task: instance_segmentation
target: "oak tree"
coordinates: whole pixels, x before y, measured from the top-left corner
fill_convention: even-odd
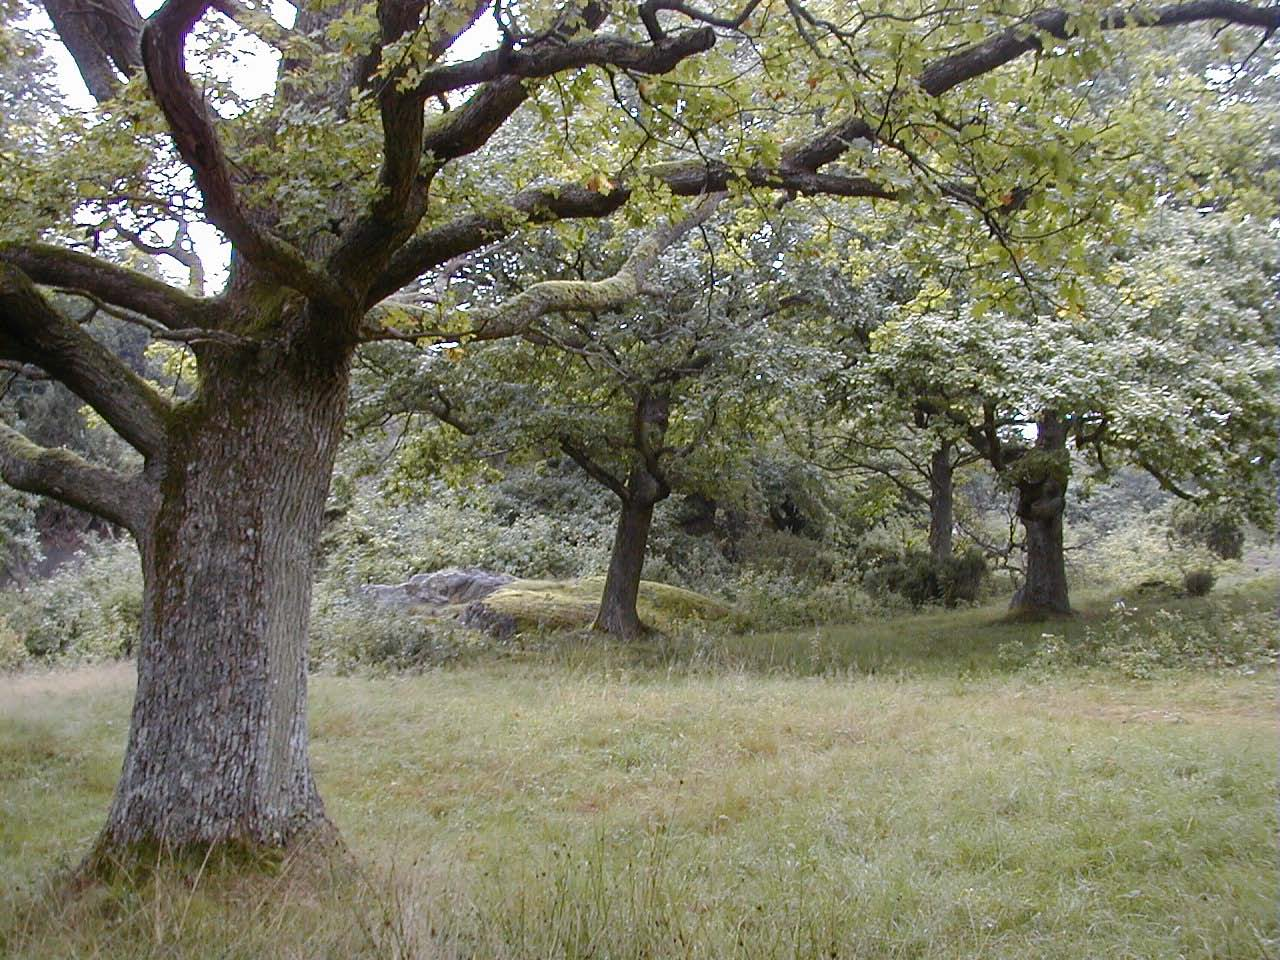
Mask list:
[[[1084,148],[1072,152],[1071,94],[1106,60],[1118,31],[1211,22],[1261,34],[1280,26],[1280,8],[1226,0],[1196,0],[1122,10],[1007,4],[983,10],[928,4],[903,17],[894,6],[745,2],[714,15],[684,0],[647,0],[632,8],[600,3],[370,2],[302,3],[286,24],[251,2],[167,0],[145,19],[129,0],[45,0],[44,6],[97,105],[58,119],[59,150],[5,162],[4,244],[0,247],[0,358],[64,383],[137,453],[136,464],[116,470],[0,427],[0,473],[13,487],[62,500],[130,530],[140,546],[145,588],[137,688],[123,768],[97,850],[123,857],[157,842],[175,848],[225,843],[287,846],[328,827],[307,756],[305,643],[313,556],[346,405],[352,353],[370,338],[461,341],[518,334],[534,316],[587,307],[571,286],[533,289],[476,325],[448,314],[407,323],[388,298],[459,255],[559,219],[606,216],[625,208],[650,219],[688,199],[731,188],[829,194],[934,213],[979,240],[1011,216],[1068,233],[1074,216],[1050,177],[1087,192]],[[134,372],[81,325],[90,312],[140,326],[194,354],[198,384],[189,396],[169,397]],[[235,85],[236,48],[252,39],[278,50],[278,69],[270,92],[252,97]],[[212,228],[232,249],[227,281],[208,293],[190,235]],[[498,164],[485,144],[513,123],[529,134],[519,163]],[[492,49],[469,56],[457,41],[481,17],[492,17],[500,38]],[[129,265],[124,246],[162,260],[173,282]],[[72,291],[80,312],[63,312],[49,294]]]

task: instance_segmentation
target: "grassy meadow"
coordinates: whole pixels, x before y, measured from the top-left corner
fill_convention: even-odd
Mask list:
[[[231,862],[175,863],[160,856],[148,877],[74,893],[59,882],[93,838],[110,797],[126,732],[132,673],[124,664],[0,678],[0,955],[13,958],[324,957],[666,958],[697,957],[1265,958],[1278,956],[1275,679],[1273,669],[1164,670],[1143,680],[1096,668],[1051,673],[1011,666],[1010,650],[1033,650],[1048,630],[1070,638],[1106,614],[1101,602],[1076,620],[1047,626],[999,623],[996,608],[923,614],[881,623],[735,638],[698,633],[625,650],[579,634],[413,676],[314,678],[312,711],[313,763],[332,818],[349,845],[350,856],[318,854],[253,872]],[[1236,596],[1239,604],[1264,598],[1272,583]]]

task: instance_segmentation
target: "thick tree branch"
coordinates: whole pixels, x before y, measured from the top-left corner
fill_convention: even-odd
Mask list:
[[[371,289],[366,303],[370,307],[439,265],[509,236],[526,224],[541,224],[559,220],[603,218],[622,208],[633,192],[630,183],[621,181],[606,191],[596,191],[574,183],[529,188],[515,195],[506,208],[486,214],[469,215],[428,230],[406,243],[393,257]],[[752,185],[801,193],[893,199],[899,194],[870,179],[840,174],[793,172],[771,172],[759,167],[741,172],[723,164],[710,165],[683,162],[657,165],[641,172],[635,179],[651,178],[665,185],[674,195],[691,197],[723,191],[733,182],[744,180]]]
[[[610,35],[601,35],[557,45],[540,45],[515,51],[502,48],[489,51],[472,60],[439,66],[423,74],[417,89],[421,97],[431,97],[501,77],[544,78],[563,71],[590,66],[611,66],[641,74],[665,73],[685,58],[711,48],[715,42],[714,30],[706,28],[650,43],[639,43]]]
[[[89,462],[68,450],[43,448],[33,443],[6,424],[0,422],[0,475],[9,486],[35,494],[48,496],[127,528],[137,536],[143,535],[149,520],[154,491],[140,476],[128,476]]]
[[[927,94],[937,97],[967,81],[992,71],[1030,52],[1041,50],[1045,34],[1065,41],[1075,34],[1073,16],[1062,10],[1045,10],[1031,16],[1027,22],[1010,28],[926,66],[916,79],[916,84]],[[1169,26],[1214,20],[1273,31],[1280,27],[1280,5],[1257,7],[1231,0],[1193,0],[1188,3],[1169,5],[1152,9],[1139,7],[1112,10],[1099,16],[1099,24],[1104,30],[1135,26]],[[877,140],[876,125],[861,116],[850,116],[808,140],[785,149],[783,169],[814,171],[838,158],[857,140]]]
[[[240,202],[227,161],[207,107],[185,71],[184,48],[187,34],[210,6],[210,0],[167,0],[150,19],[142,37],[142,56],[151,90],[167,121],[178,152],[191,170],[204,201],[204,209],[209,221],[221,229],[245,261],[271,275],[277,282],[303,293],[313,301],[347,307],[351,297],[325,274],[312,268],[297,249],[254,222]]]
[[[630,495],[625,484],[607,470],[601,466],[581,447],[567,437],[561,437],[558,442],[562,450],[589,476],[614,493],[625,504],[629,502]]]
[[[429,94],[421,89],[401,90],[405,68],[401,67],[382,80],[379,96],[383,133],[383,158],[379,174],[380,191],[370,207],[349,230],[327,262],[330,274],[355,278],[360,285],[371,283],[390,255],[406,241],[427,211],[427,190],[433,176],[444,164],[481,148],[530,95],[521,78],[499,71],[459,108],[443,114],[427,130],[422,107]],[[527,44],[523,54],[531,57],[562,47],[579,29],[594,30],[605,20],[606,8],[593,2],[569,6],[547,33]],[[372,56],[375,62],[381,55],[382,45],[389,44],[413,28],[421,14],[422,2],[385,0],[379,8],[382,43]],[[504,56],[512,52],[504,45]]]
[[[89,292],[103,301],[148,317],[168,327],[199,326],[212,327],[218,324],[223,308],[219,301],[192,296],[156,279],[89,255],[50,244],[36,243],[2,243],[0,247],[0,261],[19,268],[35,282],[48,286],[75,287]]]
[[[143,25],[143,19],[129,0],[43,0],[43,5],[59,36],[74,60],[90,94],[99,102],[112,99],[122,87],[124,80],[141,70],[140,41]]]
[[[688,215],[672,223],[659,226],[638,243],[617,273],[611,277],[596,281],[568,280],[546,281],[535,284],[491,309],[479,311],[466,329],[453,331],[430,331],[416,336],[382,330],[368,324],[362,335],[363,340],[419,338],[423,336],[437,338],[478,340],[501,339],[524,334],[540,317],[557,312],[601,311],[616,308],[644,293],[644,284],[650,270],[661,252],[708,219],[724,197],[723,192],[701,199]],[[464,238],[474,238],[484,225],[480,223],[462,232]],[[583,196],[584,203],[593,203]]]
[[[0,357],[38,366],[67,387],[97,411],[111,427],[144,456],[153,457],[164,451],[169,404],[107,349],[77,325],[54,310],[24,273],[11,265],[0,263]]]
[[[626,261],[612,277],[594,281],[546,281],[535,284],[490,310],[482,311],[463,334],[466,339],[485,340],[521,335],[535,321],[549,313],[566,312],[603,311],[620,307],[646,292],[648,274],[662,252],[711,217],[726,194],[720,193],[702,198],[688,215],[659,227],[639,241]]]

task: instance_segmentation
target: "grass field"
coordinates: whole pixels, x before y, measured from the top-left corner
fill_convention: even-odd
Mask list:
[[[68,895],[58,892],[56,870],[74,865],[103,817],[122,750],[132,678],[124,664],[0,679],[0,955],[16,957],[706,957],[1261,958],[1278,956],[1275,691],[1272,671],[1171,672],[1141,683],[1096,670],[1056,677],[1000,672],[994,652],[1002,643],[1034,643],[1038,628],[992,624],[993,610],[979,610],[736,641],[740,649],[709,653],[701,638],[624,653],[593,639],[420,675],[385,679],[318,677],[313,686],[313,758],[323,793],[356,861],[318,858],[248,876],[233,864],[159,864],[151,880]]]

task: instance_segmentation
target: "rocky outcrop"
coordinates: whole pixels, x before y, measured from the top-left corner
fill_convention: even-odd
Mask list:
[[[433,573],[417,574],[404,583],[396,585],[373,584],[363,588],[364,595],[374,601],[378,606],[397,609],[432,608],[436,610],[440,608],[475,603],[516,578],[507,575],[473,568],[447,568]]]
[[[518,624],[515,617],[495,610],[482,601],[475,601],[467,605],[459,619],[459,623],[466,627],[481,631],[498,640],[506,640],[518,633]]]

